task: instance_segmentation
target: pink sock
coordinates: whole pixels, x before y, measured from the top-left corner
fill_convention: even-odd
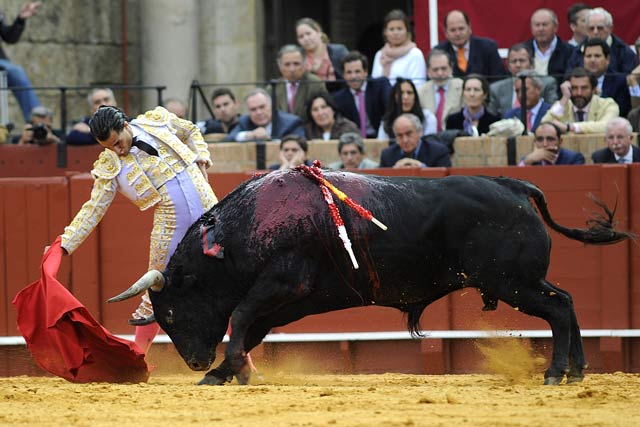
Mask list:
[[[136,326],[135,333],[135,342],[142,351],[146,354],[150,347],[153,340],[159,331],[160,328],[157,322],[148,325],[140,326]]]

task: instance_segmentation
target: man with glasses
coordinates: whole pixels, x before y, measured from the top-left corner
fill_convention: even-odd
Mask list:
[[[561,147],[562,139],[560,130],[557,126],[550,122],[543,122],[537,128],[534,135],[534,149],[520,160],[519,166],[524,166],[539,165],[543,166],[560,165],[572,165],[585,164],[584,156],[580,153]]]
[[[519,43],[510,47],[507,60],[508,69],[512,77],[495,82],[490,85],[490,95],[489,110],[493,113],[502,117],[511,109],[520,107],[520,100],[515,91],[515,85],[516,77],[520,72],[529,70],[533,71],[534,67],[533,53],[525,43]],[[558,90],[556,81],[553,77],[540,75],[539,78],[542,84],[541,94],[544,101],[550,105],[554,103],[558,98]]]
[[[640,162],[640,149],[636,146],[632,144],[633,137],[631,123],[626,119],[621,117],[617,117],[610,120],[606,125],[605,136],[607,147],[596,151],[592,155],[592,159],[594,163],[615,163],[624,164]]]

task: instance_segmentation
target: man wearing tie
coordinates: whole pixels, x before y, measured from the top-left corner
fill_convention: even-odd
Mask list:
[[[150,239],[149,268],[163,270],[188,228],[218,201],[207,179],[207,168],[211,165],[210,154],[198,127],[189,121],[180,119],[162,107],[149,111],[130,122],[118,107],[102,106],[93,115],[89,123],[91,134],[105,149],[100,155],[91,172],[94,178],[94,183],[90,198],[81,208],[62,235],[62,247],[67,255],[73,253],[98,225],[118,191],[133,202],[141,211],[155,206],[153,226]],[[160,327],[155,322],[151,304],[146,293],[142,302],[129,323],[137,326],[135,341],[145,354]]]
[[[352,51],[342,59],[343,75],[348,86],[334,93],[336,104],[344,116],[358,125],[362,138],[376,138],[382,117],[385,111],[390,96],[391,88],[388,80],[384,77],[368,79],[368,59],[358,51]]]
[[[305,116],[305,106],[311,96],[318,92],[327,92],[324,82],[319,78],[305,69],[305,54],[303,49],[297,45],[290,44],[282,47],[278,53],[277,58],[277,63],[282,76],[275,88],[275,93],[277,109],[297,116],[301,118]]]
[[[519,100],[522,94],[522,77],[525,80],[526,108],[525,122],[526,130],[534,133],[541,121],[542,117],[544,116],[551,106],[542,99],[542,93],[543,83],[533,70],[526,70],[518,73],[515,83],[516,94]],[[504,119],[513,118],[522,119],[521,114],[522,108],[519,106],[508,111],[504,115]]]
[[[483,75],[490,81],[495,81],[506,74],[504,66],[499,54],[497,43],[491,39],[472,36],[470,21],[467,14],[459,10],[453,10],[447,14],[444,20],[445,33],[447,40],[437,45],[436,48],[447,52],[450,56],[454,65],[452,74],[456,77],[462,77],[474,73]]]
[[[562,94],[561,99],[555,102],[542,119],[543,122],[549,121],[554,123],[564,133],[572,132],[577,133],[604,133],[607,122],[611,119],[619,116],[619,107],[612,98],[602,98],[595,93],[597,85],[597,78],[592,74],[587,72],[584,68],[579,67],[572,70],[567,81],[563,82],[560,87]]]
[[[437,131],[440,132],[445,128],[445,121],[447,116],[451,113],[458,112],[462,107],[462,91],[463,79],[452,77],[452,70],[453,64],[451,58],[444,50],[433,48],[426,57],[428,81],[418,89],[419,98],[422,107],[434,112],[437,120]]]
[[[621,117],[617,117],[612,119],[606,124],[605,137],[607,143],[607,147],[596,151],[592,154],[592,159],[594,163],[616,163],[623,164],[636,163],[640,162],[640,149],[632,143],[633,136],[631,123],[626,119]]]

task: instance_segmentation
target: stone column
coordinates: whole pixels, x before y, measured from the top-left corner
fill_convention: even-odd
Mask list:
[[[188,97],[190,84],[193,79],[198,78],[199,68],[199,0],[142,0],[140,13],[141,33],[141,84],[146,85],[167,85],[162,98],[177,97],[186,102]],[[143,110],[151,108],[157,105],[156,93],[151,91],[145,91],[143,99]]]

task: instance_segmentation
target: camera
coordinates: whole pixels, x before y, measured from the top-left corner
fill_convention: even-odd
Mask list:
[[[49,131],[47,125],[43,123],[42,123],[32,125],[33,139],[33,143],[40,145],[47,143],[47,138]]]

